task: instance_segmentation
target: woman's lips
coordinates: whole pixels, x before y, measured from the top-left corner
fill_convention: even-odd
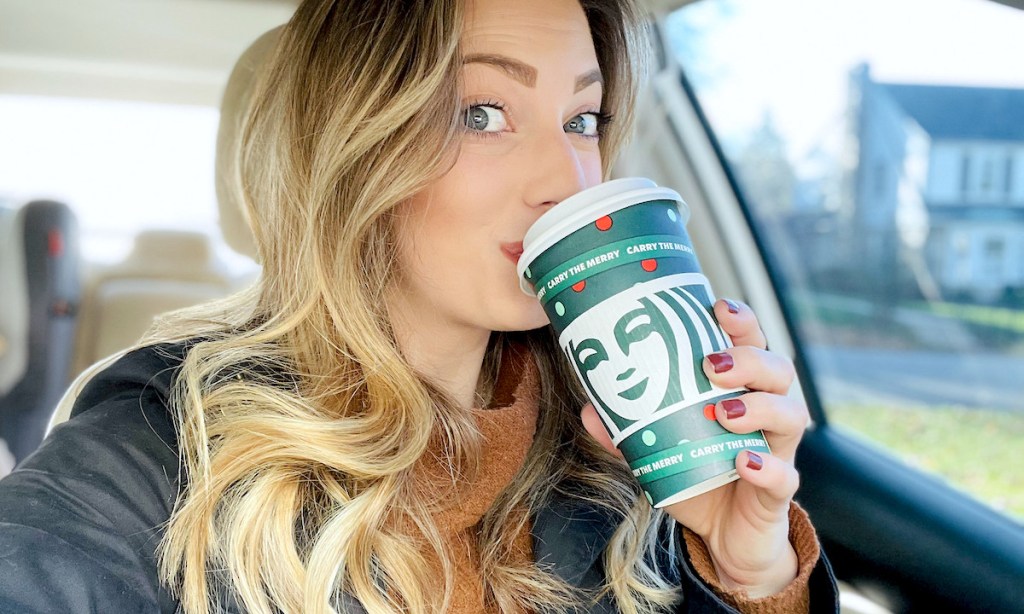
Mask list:
[[[523,242],[516,242],[514,243],[502,243],[501,248],[504,255],[510,259],[513,263],[517,264],[523,252]]]

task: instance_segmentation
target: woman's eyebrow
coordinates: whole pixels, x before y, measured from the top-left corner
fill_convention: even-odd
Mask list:
[[[578,92],[594,83],[603,84],[603,80],[600,69],[594,69],[577,77],[576,80],[574,93]]]
[[[467,55],[463,61],[463,65],[474,63],[481,63],[493,66],[500,69],[512,78],[526,86],[531,88],[535,87],[537,76],[537,72],[536,68],[518,60],[506,56],[495,54],[478,53]]]
[[[509,76],[527,87],[534,88],[538,77],[536,68],[519,60],[498,54],[477,53],[468,55],[463,59],[463,65],[474,63],[481,63],[493,66],[503,71]],[[578,76],[575,83],[575,93],[594,83],[604,83],[599,69],[594,69]]]

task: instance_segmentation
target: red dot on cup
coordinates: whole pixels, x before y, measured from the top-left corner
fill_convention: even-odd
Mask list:
[[[586,285],[586,280],[581,280],[571,286],[574,291],[578,293],[583,291]]]
[[[641,265],[644,270],[648,272],[654,272],[657,268],[657,263],[656,259],[646,259],[641,262]]]
[[[705,418],[711,421],[716,420],[715,413],[715,404],[708,404],[704,406],[703,411]]]
[[[610,229],[613,225],[612,218],[606,215],[596,220],[595,224],[597,228],[601,231],[606,231]]]

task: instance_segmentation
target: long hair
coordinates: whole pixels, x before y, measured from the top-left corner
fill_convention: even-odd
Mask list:
[[[238,152],[238,178],[263,270],[254,287],[221,301],[176,313],[156,327],[146,342],[190,340],[170,401],[178,433],[183,482],[159,550],[160,576],[189,612],[206,613],[232,599],[248,612],[334,612],[343,594],[355,597],[370,613],[443,611],[454,587],[453,569],[431,515],[449,494],[444,485],[424,484],[423,457],[434,447],[445,451],[453,475],[473,476],[481,438],[470,415],[412,369],[399,352],[384,306],[385,289],[398,277],[394,209],[451,168],[459,147],[459,47],[464,8],[459,0],[308,0],[297,9],[259,78],[244,118]],[[537,365],[541,391],[537,433],[524,465],[481,520],[477,545],[488,604],[503,611],[567,611],[589,599],[535,563],[517,561],[513,544],[533,514],[557,495],[588,500],[620,521],[603,555],[609,593],[623,612],[654,612],[678,601],[678,592],[654,567],[657,532],[668,517],[649,508],[626,467],[598,446],[583,429],[577,413],[585,400],[549,329],[493,335],[485,360],[484,377],[493,384],[503,352],[512,343],[528,347]],[[642,18],[630,3],[614,0],[583,0],[605,84],[604,109],[617,117],[601,141],[605,177],[632,126],[631,113],[648,54]],[[443,579],[428,572],[431,555],[443,561]]]

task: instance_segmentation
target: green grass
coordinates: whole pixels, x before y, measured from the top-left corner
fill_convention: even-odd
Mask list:
[[[794,310],[797,317],[800,321],[813,320],[827,325],[866,326],[873,323],[874,317],[870,312],[863,313],[836,305],[830,305],[812,295],[799,295],[788,299],[789,306]]]
[[[893,407],[858,405],[837,405],[828,408],[830,423],[845,427],[882,446],[909,464],[938,476],[955,488],[968,492],[978,499],[1020,521],[1024,521],[1024,465],[1021,461],[1024,438],[1024,414],[953,407]]]
[[[972,324],[1000,329],[1013,333],[1024,334],[1024,310],[977,305],[935,302],[937,303],[917,303],[907,304],[912,308],[927,311],[937,315],[955,318]]]

